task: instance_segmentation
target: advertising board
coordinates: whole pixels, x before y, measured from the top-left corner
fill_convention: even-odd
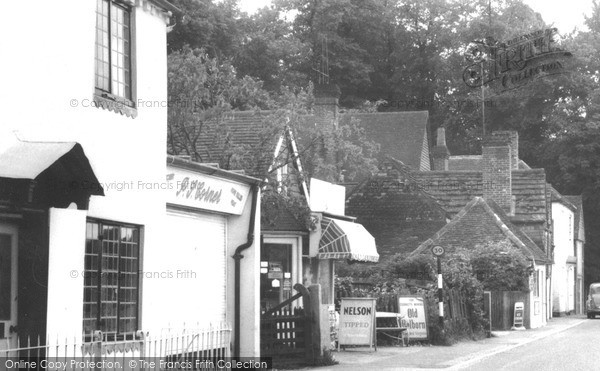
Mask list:
[[[403,316],[401,320],[401,326],[406,327],[409,335],[409,339],[414,340],[424,340],[428,339],[428,320],[425,301],[424,297],[413,295],[403,295],[398,297],[398,305],[399,313]]]
[[[373,347],[375,339],[376,298],[343,298],[341,302],[340,313],[338,348],[348,345],[352,345],[356,346],[361,345]]]

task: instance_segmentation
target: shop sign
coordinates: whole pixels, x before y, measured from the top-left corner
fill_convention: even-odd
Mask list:
[[[375,336],[376,298],[342,298],[341,302],[338,341],[338,346],[341,347],[347,345],[360,345],[374,347]]]
[[[501,90],[507,90],[519,87],[537,78],[565,72],[565,57],[573,56],[569,52],[557,47],[554,37],[557,33],[557,28],[551,28],[536,31],[516,37],[504,43],[497,42],[491,38],[473,43],[467,55],[474,63],[465,68],[463,75],[463,80],[468,87],[478,87],[494,83],[498,84]]]
[[[338,215],[345,215],[345,187],[317,179],[313,178],[310,181],[310,209],[314,212],[326,212]]]
[[[169,167],[167,173],[167,181],[169,184],[167,201],[168,203],[230,214],[241,215],[248,197],[250,189],[250,185],[240,183],[216,177],[179,168]]]
[[[401,326],[406,328],[409,335],[409,339],[414,340],[424,340],[428,339],[428,325],[426,307],[424,297],[412,295],[404,295],[398,297],[398,304],[399,312],[402,316],[401,321]]]

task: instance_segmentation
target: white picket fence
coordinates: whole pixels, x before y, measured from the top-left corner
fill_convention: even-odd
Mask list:
[[[11,346],[10,340],[0,340],[0,371],[19,368],[36,369],[50,371],[56,370],[67,371],[81,370],[86,371],[109,370],[132,371],[178,369],[193,369],[197,370],[216,369],[216,361],[230,358],[231,338],[231,328],[227,324],[202,329],[186,328],[178,331],[166,330],[157,336],[139,331],[134,334],[123,335],[112,339],[99,331],[79,337],[67,338],[47,337],[45,342],[41,337],[18,339],[18,347]]]

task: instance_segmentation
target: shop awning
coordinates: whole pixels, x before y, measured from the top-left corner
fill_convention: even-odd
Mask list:
[[[380,259],[377,252],[374,238],[369,233],[361,224],[326,217],[322,217],[321,223],[322,235],[319,244],[318,258],[323,259],[345,259],[361,261],[376,262]]]

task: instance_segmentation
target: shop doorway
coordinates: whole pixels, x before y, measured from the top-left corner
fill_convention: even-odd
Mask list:
[[[271,309],[292,296],[292,268],[293,270],[292,261],[292,244],[286,244],[264,243],[261,249],[261,311],[264,312]]]
[[[18,234],[15,226],[0,223],[0,354],[4,356],[12,356],[1,351],[5,350],[17,348],[17,272]]]

